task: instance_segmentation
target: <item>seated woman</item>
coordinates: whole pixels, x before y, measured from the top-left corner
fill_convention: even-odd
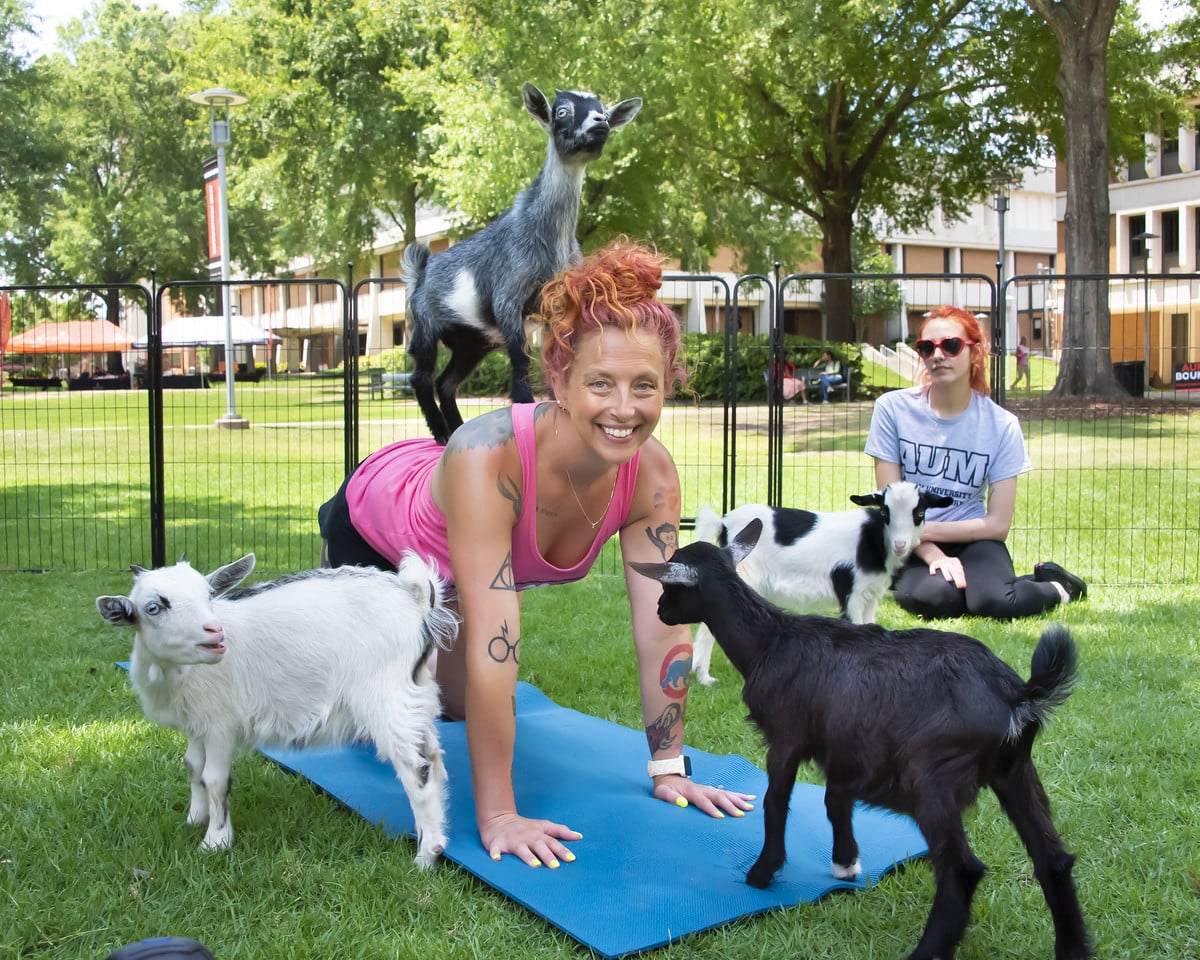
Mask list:
[[[828,403],[830,389],[845,382],[841,372],[841,365],[833,356],[831,352],[827,350],[822,353],[817,369],[820,371],[820,383],[822,394],[822,403]]]
[[[1063,602],[1085,598],[1086,583],[1053,562],[1038,563],[1032,576],[1017,576],[1005,543],[1013,518],[1018,476],[1031,468],[1018,420],[990,399],[986,374],[989,348],[976,318],[966,310],[942,305],[928,313],[915,346],[924,363],[924,384],[883,394],[875,404],[865,450],[874,460],[878,487],[903,479],[955,498],[951,507],[930,510],[922,541],[896,579],[894,596],[901,607],[924,618],[956,617],[966,613],[1006,620],[1041,613]]]

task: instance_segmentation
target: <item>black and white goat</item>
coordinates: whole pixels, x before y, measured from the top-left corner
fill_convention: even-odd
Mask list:
[[[951,506],[952,498],[923,490],[910,482],[895,482],[874,493],[849,497],[863,509],[825,512],[751,504],[734,508],[722,518],[706,507],[697,512],[696,539],[727,544],[730,532],[740,531],[754,518],[762,522],[765,535],[738,567],[738,573],[754,590],[782,606],[804,608],[816,601],[837,602],[842,617],[857,624],[875,622],[878,603],[920,540],[928,508]],[[700,684],[714,683],[710,668],[714,641],[710,631],[702,623],[696,631],[692,667]]]
[[[594,94],[558,90],[552,105],[536,86],[526,82],[522,89],[525,108],[550,136],[544,165],[533,182],[516,196],[513,206],[487,227],[433,257],[427,245],[417,242],[406,247],[402,264],[410,322],[408,351],[415,362],[410,384],[433,436],[442,445],[463,421],[456,402],[457,387],[490,351],[504,345],[511,363],[513,403],[533,401],[528,376],[525,323],[545,282],[580,257],[576,228],[586,164],[600,156],[610,132],[630,122],[642,108],[641,98],[626,99],[607,110]],[[439,339],[452,353],[444,370],[434,380]]]
[[[1064,849],[1051,817],[1049,804],[1031,757],[1034,740],[1053,709],[1067,698],[1076,670],[1077,649],[1065,627],[1047,627],[1033,654],[1030,680],[1024,681],[982,643],[966,635],[923,629],[896,631],[817,616],[790,614],[764,600],[737,576],[734,568],[754,547],[762,526],[756,519],[738,534],[727,551],[705,541],[684,546],[665,563],[633,563],[634,570],[663,584],[657,612],[667,625],[705,622],[745,680],[742,697],[767,746],[768,787],[764,803],[765,845],[746,877],[750,885],[764,889],[784,862],[786,817],[799,763],[813,759],[826,777],[825,803],[833,834],[832,875],[852,879],[862,872],[851,817],[856,800],[912,816],[926,838],[937,888],[923,935],[909,960],[951,959],[968,923],[972,897],[985,868],[968,846],[962,815],[984,786],[990,786],[1026,846],[1054,922],[1056,960],[1081,960],[1092,954],[1071,871],[1075,858]]]
[[[444,587],[433,568],[409,553],[394,572],[359,567],[313,570],[226,594],[253,570],[252,553],[205,576],[184,562],[150,571],[137,566],[130,596],[98,596],[96,606],[107,623],[135,630],[129,675],[147,716],[188,736],[185,760],[192,788],[188,824],[208,824],[201,849],[227,849],[234,839],[228,801],[231,760],[238,749],[268,745],[288,747],[345,743],[371,737],[380,756],[393,766],[414,811],[420,867],[431,867],[445,848],[446,776],[435,721],[440,711],[439,691],[427,661],[437,646],[446,646],[457,629],[457,617],[443,602]]]

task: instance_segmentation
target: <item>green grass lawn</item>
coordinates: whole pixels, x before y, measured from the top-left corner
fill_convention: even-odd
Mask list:
[[[580,957],[576,943],[449,863],[428,875],[415,870],[412,843],[392,840],[326,796],[256,755],[235,763],[233,809],[239,832],[231,852],[213,855],[198,852],[200,832],[184,825],[188,801],[180,735],[147,722],[116,661],[128,655],[130,635],[103,625],[92,603],[99,593],[126,592],[128,573],[43,574],[0,574],[6,612],[0,634],[0,957],[99,958],[122,943],[166,933],[199,937],[221,958],[364,957]],[[1200,891],[1188,875],[1200,873],[1200,765],[1195,756],[1200,694],[1199,600],[1194,590],[1095,588],[1086,602],[1060,609],[1053,619],[1069,624],[1080,646],[1080,682],[1034,751],[1066,843],[1080,857],[1075,874],[1100,958],[1194,958],[1200,956]],[[641,727],[626,601],[619,577],[595,575],[576,585],[531,591],[526,595],[522,676],[564,705],[637,728]],[[730,957],[899,958],[915,945],[930,905],[933,878],[921,861],[884,878],[876,888],[741,921],[673,944],[661,956],[726,960]],[[958,956],[967,960],[1052,956],[1050,921],[1024,851],[989,793],[966,820],[973,847],[990,868],[976,895],[973,920]],[[693,687],[688,710],[688,741],[694,748],[764,760],[758,739],[743,717],[739,683],[719,649],[714,657],[715,687]],[[968,620],[943,624],[978,636],[1023,673],[1046,617],[1009,624]],[[592,844],[620,843],[620,811],[614,811],[612,836],[588,836],[576,849],[582,859]],[[886,601],[879,619],[894,627],[915,622]],[[662,883],[685,885],[664,853]],[[804,768],[801,778],[818,781],[816,770]]]
[[[237,412],[251,423],[250,430],[217,430],[213,425],[227,410],[225,390],[173,390],[164,392],[163,480],[167,557],[185,553],[201,566],[213,567],[253,549],[265,570],[287,571],[316,563],[316,509],[340,484],[346,462],[340,378],[289,378],[238,385]],[[1200,492],[1192,464],[1200,460],[1200,416],[1154,414],[1090,419],[1027,418],[1023,425],[1034,470],[1022,477],[1010,547],[1020,570],[1052,557],[1091,581],[1121,584],[1200,582]],[[145,392],[10,393],[0,403],[0,569],[119,569],[130,562],[149,563],[149,432]],[[685,519],[702,507],[764,501],[768,490],[766,411],[760,404],[741,407],[727,435],[722,406],[681,399],[667,406],[657,434],[673,452],[681,475]],[[875,489],[871,462],[862,452],[870,419],[870,401],[784,406],[781,478],[784,504],[815,509],[848,509],[848,495]],[[412,398],[369,398],[359,399],[359,457],[395,440],[427,434]],[[462,402],[468,417],[503,401],[471,398]],[[723,503],[722,478],[728,474],[731,502]],[[1042,381],[1043,361],[1035,357],[1035,384]]]
[[[103,625],[92,602],[99,593],[126,592],[128,561],[149,562],[143,518],[149,438],[144,394],[70,394],[4,399],[0,410],[0,538],[4,615],[0,624],[0,958],[99,958],[123,942],[170,933],[202,938],[219,957],[578,957],[577,944],[452,865],[419,875],[410,843],[391,840],[303,782],[252,755],[235,765],[236,847],[226,855],[200,855],[198,832],[183,825],[188,800],[180,736],[147,722],[115,661],[128,655],[129,635]],[[1200,453],[1200,417],[1141,415],[1091,420],[1031,420],[1023,425],[1036,469],[1022,480],[1011,545],[1019,570],[1051,556],[1093,581],[1088,601],[1056,611],[1081,644],[1081,681],[1034,752],[1066,841],[1081,858],[1075,874],[1100,957],[1200,957],[1200,822],[1194,811],[1200,785],[1197,530],[1200,501],[1193,466]],[[315,509],[338,485],[343,461],[341,381],[312,378],[247,385],[236,396],[250,431],[218,431],[211,424],[226,411],[224,390],[168,391],[164,443],[170,556],[183,549],[206,570],[254,548],[264,573],[308,566],[316,561]],[[611,545],[591,578],[576,585],[532,591],[526,596],[522,676],[563,705],[640,728],[627,603]],[[663,957],[901,957],[916,943],[933,894],[928,866],[918,863],[884,879],[876,889],[739,922],[667,947]],[[1049,918],[1019,842],[988,794],[967,822],[976,851],[991,868],[980,887],[961,959],[1051,956]],[[862,453],[871,407],[868,403],[786,407],[782,473],[786,502],[823,509],[848,507],[847,494],[873,488],[870,464]],[[658,434],[675,454],[683,483],[685,516],[721,501],[725,426],[721,407],[680,401],[668,407]],[[715,687],[692,690],[687,739],[696,748],[763,761],[759,741],[744,720],[737,680],[718,651]],[[729,467],[738,503],[766,497],[766,435],[760,410],[742,409],[731,434],[738,460]],[[414,402],[363,399],[359,442],[363,455],[394,439],[425,433]],[[1023,673],[1046,618],[1007,624],[968,620],[945,624],[977,635]],[[915,622],[886,602],[879,619],[892,627]],[[12,566],[65,566],[89,572],[19,573]],[[663,884],[687,884],[664,858]],[[617,810],[612,837],[588,837],[583,845],[620,841]],[[469,401],[472,414],[498,401]]]

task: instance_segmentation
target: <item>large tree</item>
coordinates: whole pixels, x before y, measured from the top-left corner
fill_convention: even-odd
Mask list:
[[[196,110],[181,96],[181,50],[172,29],[172,18],[159,7],[144,11],[126,0],[103,0],[63,31],[63,49],[38,61],[47,81],[44,95],[29,118],[43,141],[59,143],[62,161],[46,171],[45,189],[30,189],[23,232],[10,238],[5,258],[13,272],[25,282],[116,284],[146,280],[152,269],[169,278],[197,277],[204,262],[204,213],[199,172],[206,147],[188,127],[188,116]],[[120,293],[114,288],[105,299],[109,320],[118,321]]]
[[[1066,182],[1064,225],[1066,265],[1070,273],[1101,274],[1108,273],[1110,241],[1108,191],[1112,162],[1109,133],[1108,72],[1109,44],[1120,0],[1029,0],[1030,5],[1046,20],[1059,46],[1060,58],[1055,83],[1062,97]],[[1111,328],[1107,281],[1100,280],[1068,282],[1065,296],[1062,361],[1054,395],[1107,394],[1121,392],[1111,365]]]
[[[31,34],[28,3],[23,0],[0,0],[0,130],[4,131],[0,139],[0,273],[23,282],[36,277],[22,257],[13,252],[30,232],[28,224],[36,218],[36,200],[49,185],[49,172],[62,164],[61,141],[36,120],[46,93],[45,73],[39,64],[29,63],[22,49],[24,42]]]
[[[397,230],[406,242],[414,238],[418,207],[422,200],[422,172],[430,150],[426,129],[436,118],[441,105],[426,74],[427,65],[438,57],[443,31],[440,9],[421,0],[400,4],[383,0],[327,0],[321,4],[288,0],[247,0],[229,14],[208,17],[207,59],[218,64],[226,81],[251,98],[242,115],[239,137],[250,159],[238,189],[238,202],[273,211],[280,220],[274,234],[279,259],[305,255],[332,269],[369,251],[381,231]]]

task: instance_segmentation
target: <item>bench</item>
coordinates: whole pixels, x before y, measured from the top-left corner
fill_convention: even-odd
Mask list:
[[[62,388],[62,378],[50,377],[30,376],[20,377],[12,376],[9,380],[13,387],[29,388],[45,390],[53,388]]]
[[[805,381],[803,402],[807,403],[810,394],[817,398],[821,397],[821,379],[822,369],[814,368],[797,369],[797,376]],[[844,363],[840,365],[839,371],[843,379],[842,383],[830,387],[830,395],[841,391],[844,399],[848,401],[851,395],[851,372],[849,366]]]
[[[206,389],[209,385],[204,374],[198,373],[194,374],[163,374],[162,379],[162,385],[164,389]]]
[[[411,392],[411,374],[407,372],[390,373],[379,370],[368,370],[368,385],[369,395],[383,397],[385,390],[391,390],[394,398],[400,391]]]
[[[821,398],[821,369],[813,367],[796,368],[794,377],[803,382],[804,386],[793,399],[797,402],[808,404],[810,394],[817,398]],[[843,378],[843,382],[830,388],[830,395],[841,390],[845,400],[849,400],[851,395],[851,368],[843,362],[840,366],[840,372]],[[764,380],[768,380],[768,374],[764,372]]]

